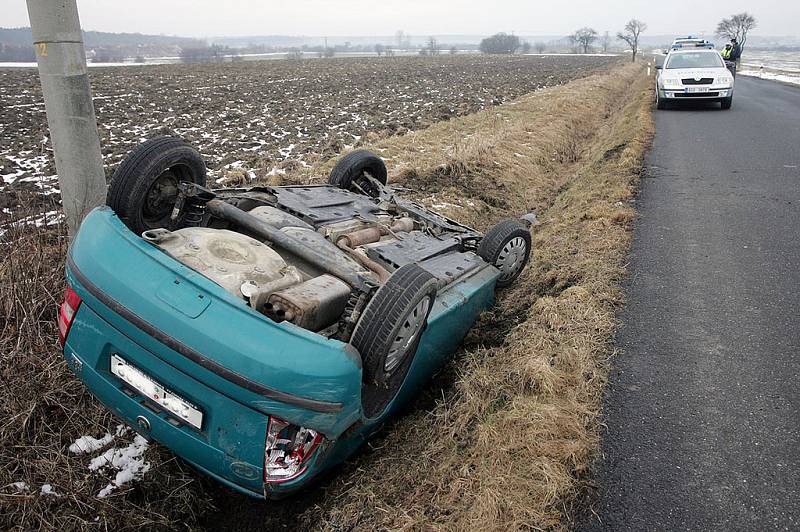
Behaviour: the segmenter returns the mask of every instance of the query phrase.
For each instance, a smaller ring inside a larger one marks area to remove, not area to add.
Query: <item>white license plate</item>
[[[125,360],[117,354],[112,354],[110,362],[111,373],[125,382],[148,399],[156,403],[179,419],[193,426],[199,430],[202,426],[203,415],[200,409],[165,387]]]
[[[706,87],[691,87],[686,90],[690,93],[704,93],[709,91],[710,90]]]

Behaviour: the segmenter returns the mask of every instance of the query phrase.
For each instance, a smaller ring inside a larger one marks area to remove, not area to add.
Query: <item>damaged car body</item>
[[[139,145],[118,168],[109,187],[108,206],[94,210],[83,223],[70,248],[66,269],[68,288],[59,313],[60,338],[68,364],[99,400],[127,423],[224,484],[255,497],[279,498],[302,488],[351,454],[392,415],[414,398],[418,390],[455,350],[481,312],[493,304],[495,288],[510,285],[524,269],[531,253],[530,221],[506,219],[485,235],[400,196],[399,190],[387,185],[387,170],[381,158],[359,149],[338,161],[326,185],[206,189],[203,158],[183,140],[165,136]]]

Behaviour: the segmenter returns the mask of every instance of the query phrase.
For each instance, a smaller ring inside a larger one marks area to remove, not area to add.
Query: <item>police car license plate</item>
[[[691,87],[686,90],[690,93],[703,93],[708,92],[708,88],[706,87]]]

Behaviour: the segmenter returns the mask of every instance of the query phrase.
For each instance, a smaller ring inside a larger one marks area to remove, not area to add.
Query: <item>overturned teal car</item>
[[[405,404],[456,349],[481,312],[493,304],[495,289],[512,283],[524,269],[531,252],[530,217],[503,220],[484,235],[400,196],[400,191],[387,185],[387,170],[381,158],[362,149],[344,156],[335,166],[326,185],[206,189],[205,165],[198,152],[181,139],[163,137],[140,144],[118,167],[109,186],[107,206],[95,210],[85,219],[70,248],[66,268],[68,286],[58,319],[60,338],[68,365],[103,404],[148,439],[160,442],[192,465],[230,487],[255,497],[279,498],[309,485],[322,473],[347,458],[394,413]]]

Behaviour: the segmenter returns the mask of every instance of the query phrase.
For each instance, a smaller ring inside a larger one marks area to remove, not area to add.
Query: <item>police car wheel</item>
[[[656,106],[658,110],[663,110],[667,108],[667,102],[659,96],[658,91],[656,93]]]

